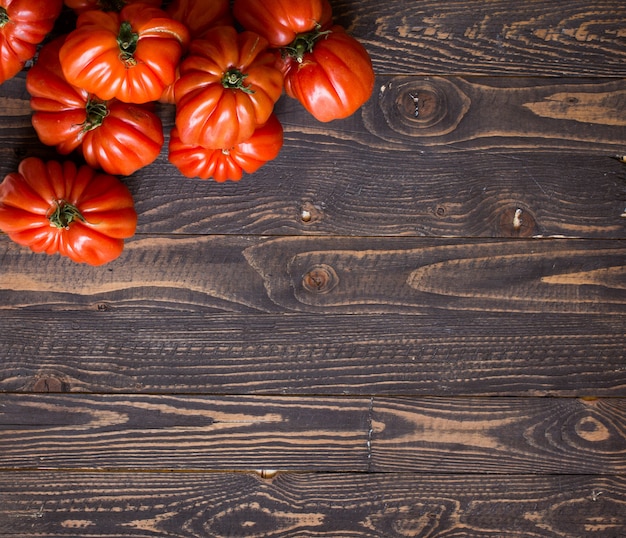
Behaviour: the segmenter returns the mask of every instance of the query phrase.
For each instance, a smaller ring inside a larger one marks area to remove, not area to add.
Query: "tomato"
[[[64,78],[59,59],[59,50],[65,39],[61,37],[43,46],[39,54],[37,63],[29,70],[26,79],[26,87],[31,95],[32,123],[40,139],[45,144],[57,147],[58,152],[65,155],[78,148],[90,166],[102,169],[109,174],[129,175],[157,159],[164,142],[162,122],[154,112],[152,104],[139,105],[124,103],[115,99],[107,102],[101,101],[82,89],[71,85]]]
[[[142,103],[159,99],[165,88],[175,81],[176,68],[189,39],[188,31],[183,24],[172,19],[160,9],[139,3],[127,5],[120,13],[93,10],[84,12],[78,17],[76,28],[68,36],[60,51],[60,59],[65,77],[72,85],[80,87],[95,95],[102,100],[116,98],[125,102]]]
[[[267,41],[256,33],[246,32],[238,33],[232,26],[220,26],[209,29],[204,37],[191,43],[188,57],[180,64],[180,79],[175,83],[176,111],[176,126],[183,142],[215,149],[230,148],[248,139],[256,128],[268,120],[275,104],[282,92],[283,76],[276,64],[276,55],[269,50]]]
[[[123,250],[124,240],[135,233],[137,218],[131,193],[125,185],[114,176],[98,172],[85,164],[79,168],[72,162],[43,161],[35,157],[28,157],[19,164],[18,171],[8,174],[0,185],[0,228],[16,243],[27,246],[34,252],[58,253],[75,261],[99,266],[118,257]]]
[[[294,41],[298,34],[308,33],[319,27],[324,27],[331,23],[332,17],[332,9],[328,0],[266,0],[262,2],[258,0],[235,0],[233,7],[233,12],[237,20],[245,29],[254,31],[266,38],[272,47],[285,47]]]
[[[283,70],[285,74],[285,90],[288,95],[299,100],[308,111],[319,121],[325,122],[350,116],[368,100],[372,93],[374,85],[374,73],[371,59],[365,48],[339,25],[335,25],[325,32],[320,32],[316,35],[302,36],[302,41],[293,44],[283,62]]]
[[[256,129],[252,136],[248,140],[228,149],[209,149],[195,145],[185,144],[180,140],[176,127],[172,130],[169,146],[169,161],[176,166],[181,173],[187,177],[197,177],[203,179],[212,178],[219,182],[229,180],[236,181],[240,180],[244,171],[250,175],[257,170],[267,162],[277,157],[283,144],[283,128],[275,114],[272,114],[266,124]]]
[[[211,27],[219,25],[231,25],[233,21],[230,9],[230,4],[229,0],[174,0],[166,9],[168,13],[172,18],[185,24],[189,30],[192,38],[199,38]]]
[[[162,0],[64,0],[65,5],[70,8],[76,13],[79,14],[85,11],[92,10],[113,11],[120,12],[126,5],[134,3],[142,3],[151,5],[159,8],[162,4]]]
[[[23,68],[25,62],[35,55],[37,46],[53,28],[55,22],[61,11],[63,4],[62,0],[0,0],[0,83],[13,77]]]

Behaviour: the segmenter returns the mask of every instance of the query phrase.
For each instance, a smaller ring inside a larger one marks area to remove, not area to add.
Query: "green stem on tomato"
[[[46,217],[50,220],[50,225],[60,229],[66,229],[73,221],[78,220],[85,222],[85,219],[82,215],[77,207],[63,200],[55,200],[55,206],[50,208],[52,211]]]
[[[283,56],[289,56],[295,59],[298,63],[302,63],[306,53],[310,53],[312,52],[317,41],[325,37],[331,33],[331,30],[321,31],[320,25],[317,25],[313,31],[297,35],[293,42],[287,46],[282,48],[282,52]]]
[[[6,24],[10,21],[6,8],[0,6],[0,28],[1,28]]]
[[[82,132],[84,133],[100,127],[106,117],[109,113],[106,102],[90,96],[86,105],[86,118],[82,126]]]
[[[120,51],[120,57],[127,65],[135,65],[136,61],[134,58],[134,54],[136,50],[139,38],[139,35],[133,31],[130,22],[126,21],[122,21],[120,25],[120,29],[117,40]]]
[[[249,94],[253,94],[255,92],[251,88],[244,85],[246,79],[249,75],[241,73],[237,68],[231,68],[224,73],[221,82],[224,88],[231,89],[237,89]]]

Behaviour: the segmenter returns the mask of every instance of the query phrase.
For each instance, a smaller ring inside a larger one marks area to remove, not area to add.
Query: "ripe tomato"
[[[175,83],[176,111],[176,126],[183,142],[215,149],[230,148],[248,139],[256,128],[268,120],[275,104],[282,92],[283,77],[276,64],[276,55],[269,51],[267,41],[256,33],[246,32],[238,33],[232,26],[220,26],[209,29],[204,37],[192,42],[187,58],[180,64],[180,79]]]
[[[160,0],[64,0],[65,5],[73,10],[78,14],[90,10],[114,11],[119,12],[128,4],[139,3],[149,4],[159,8],[163,2]]]
[[[40,139],[44,144],[56,146],[58,152],[64,155],[78,148],[89,165],[115,175],[129,175],[154,161],[158,156],[164,142],[162,122],[154,112],[151,104],[139,105],[124,103],[117,100],[101,101],[82,89],[71,85],[64,78],[59,59],[59,51],[65,39],[61,37],[43,46],[40,51],[37,63],[29,70],[26,79],[26,87],[31,95],[32,123]]]
[[[189,30],[192,39],[201,37],[209,28],[219,25],[231,25],[233,21],[231,14],[229,0],[175,0],[165,9],[172,18],[185,24]]]
[[[84,12],[78,18],[76,28],[68,36],[60,51],[60,60],[65,77],[72,85],[80,87],[95,95],[102,100],[116,98],[124,102],[141,103],[158,100],[165,88],[175,80],[176,68],[189,39],[188,31],[182,23],[173,20],[161,9],[139,3],[127,5],[120,13],[93,10]]]
[[[350,116],[368,100],[373,90],[375,78],[371,59],[365,48],[339,25],[334,25],[326,32],[322,32],[315,36],[302,36],[303,42],[296,41],[289,49],[290,54],[283,59],[283,71],[285,75],[285,90],[288,95],[299,100],[308,111],[319,121],[325,122]]]
[[[63,4],[62,0],[0,0],[0,83],[13,77],[23,68],[24,63],[35,55],[37,46],[53,28],[55,22],[61,11]]]
[[[209,149],[195,145],[185,144],[180,140],[176,127],[172,130],[169,146],[169,159],[185,177],[207,179],[212,178],[219,182],[229,180],[236,181],[240,180],[244,171],[250,175],[257,170],[267,162],[277,157],[283,144],[283,128],[275,114],[272,114],[266,124],[256,129],[252,136],[247,140],[229,149]]]
[[[332,19],[332,9],[328,0],[267,0],[263,2],[256,0],[235,0],[233,7],[233,12],[237,20],[245,29],[254,31],[267,39],[271,46],[277,48],[287,46],[295,40],[298,34],[308,33],[319,27],[324,27],[330,24]]]
[[[43,161],[35,157],[28,157],[21,162],[17,172],[9,173],[0,185],[0,228],[16,243],[27,246],[35,252],[56,253],[67,256],[76,262],[84,262],[91,265],[101,265],[118,257],[123,249],[123,239],[130,237],[135,233],[137,218],[132,197],[127,187],[116,177],[98,172],[86,165],[79,168],[72,162]]]

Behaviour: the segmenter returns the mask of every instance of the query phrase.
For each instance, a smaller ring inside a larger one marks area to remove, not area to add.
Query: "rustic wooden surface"
[[[276,107],[285,129],[285,146],[277,159],[241,182],[225,184],[182,178],[168,162],[165,148],[156,163],[127,178],[139,213],[138,231],[118,260],[97,269],[31,253],[0,236],[0,536],[101,537],[416,537],[615,538],[626,536],[626,168],[615,156],[626,154],[626,6],[617,1],[361,1],[332,0],[335,17],[368,47],[378,76],[373,97],[352,118],[320,125],[284,96]],[[0,87],[0,175],[5,176],[27,154],[56,159],[55,151],[40,144],[31,126],[24,71]],[[164,105],[158,108],[167,132],[173,123],[173,109]]]

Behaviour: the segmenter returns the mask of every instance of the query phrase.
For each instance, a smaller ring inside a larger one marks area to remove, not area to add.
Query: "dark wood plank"
[[[508,78],[382,77],[377,90],[361,112],[348,119],[327,124],[317,123],[293,100],[283,96],[276,109],[286,131],[286,142],[278,158],[238,183],[223,184],[183,178],[167,160],[167,144],[156,162],[127,179],[140,214],[138,232],[174,233],[330,234],[483,237],[553,236],[615,238],[625,236],[626,167],[611,157],[623,151],[626,102],[626,84],[623,80]],[[15,169],[22,157],[33,154],[47,159],[60,158],[53,149],[40,145],[30,124],[28,100],[22,75],[0,86],[0,98],[5,114],[0,130],[0,177]],[[164,106],[159,109],[167,134],[173,123],[173,108]],[[513,227],[515,211],[523,211],[522,227]],[[414,97],[419,99],[419,115],[416,119]]]
[[[19,537],[45,536],[59,538],[76,536],[145,538],[160,536],[179,537],[236,536],[290,537],[303,536],[344,536],[372,538],[424,537],[428,536],[568,538],[615,538],[626,534],[626,484],[623,477],[572,476],[528,476],[503,478],[499,476],[416,476],[408,473],[376,475],[350,474],[280,474],[272,480],[263,480],[258,475],[241,473],[176,474],[0,472],[0,535]]]
[[[0,469],[252,470],[256,469],[337,471],[494,473],[591,474],[617,475],[626,472],[626,433],[623,428],[626,406],[626,399],[587,400],[575,399],[483,398],[446,399],[442,398],[398,399],[372,398],[236,396],[225,397],[152,395],[0,394],[0,429]]]
[[[513,474],[523,472],[567,474],[564,465],[574,473],[589,474],[623,474],[626,467],[624,456],[626,449],[626,399],[502,399],[498,398],[458,399],[375,399],[372,404],[371,469],[379,472],[400,470],[437,473],[444,470],[457,473],[480,472]]]
[[[498,241],[389,238],[290,237],[268,238],[244,236],[137,236],[128,242],[122,256],[110,264],[95,268],[74,263],[64,258],[34,254],[4,238],[0,238],[0,256],[4,262],[0,278],[0,303],[9,308],[73,307],[105,302],[117,306],[144,306],[185,310],[218,309],[226,311],[253,312],[376,313],[386,312],[425,313],[434,307],[455,311],[596,314],[623,314],[626,310],[626,247],[624,241],[564,240],[502,240]]]
[[[114,303],[92,303],[83,309],[62,311],[0,310],[0,391],[137,393],[285,394],[374,395],[451,395],[626,396],[626,374],[624,350],[625,317],[610,315],[595,316],[526,314],[462,314],[434,309],[425,316],[325,314],[215,314],[118,308]]]
[[[493,0],[486,2],[479,0],[452,0],[444,3],[433,0],[410,2],[394,0],[383,3],[373,1],[331,0],[336,21],[344,25],[365,44],[373,59],[375,67],[381,73],[469,74],[546,75],[603,75],[611,77],[624,77],[626,52],[623,22],[626,18],[625,3],[614,0],[602,0],[591,3],[580,0],[558,0],[550,2]]]

